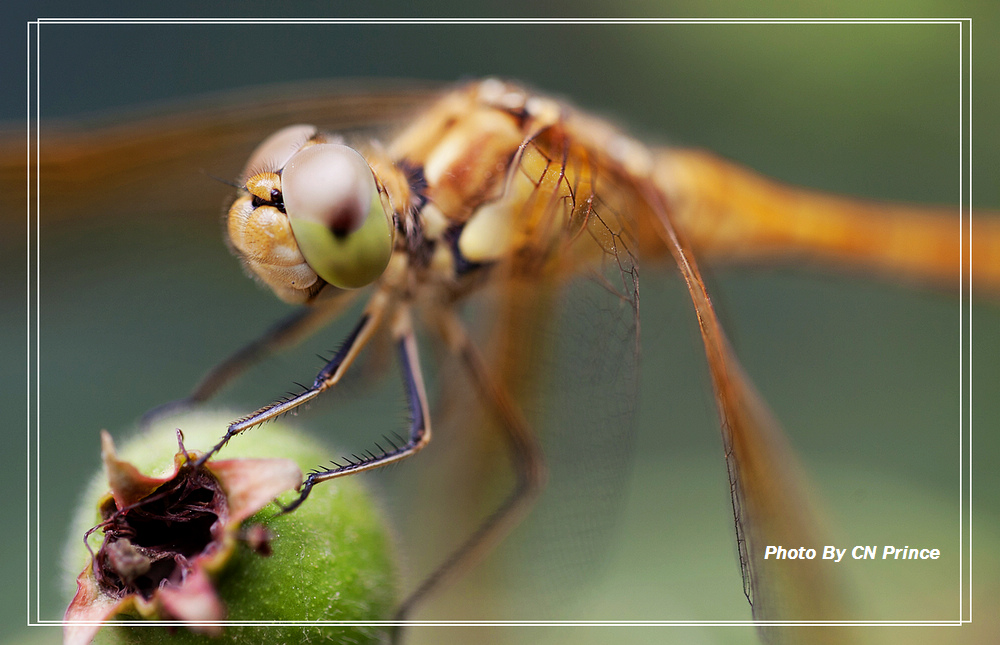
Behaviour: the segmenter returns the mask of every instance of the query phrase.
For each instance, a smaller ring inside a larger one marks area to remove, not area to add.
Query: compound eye
[[[305,260],[318,275],[334,286],[346,289],[363,287],[377,279],[385,269],[393,248],[393,229],[390,215],[383,206],[371,167],[356,150],[339,144],[315,144],[301,149],[291,157],[280,175],[284,205],[293,233]]]
[[[276,172],[282,169],[297,151],[317,133],[316,126],[301,124],[285,127],[269,136],[255,148],[247,162],[242,177],[244,182],[251,177],[259,173]]]

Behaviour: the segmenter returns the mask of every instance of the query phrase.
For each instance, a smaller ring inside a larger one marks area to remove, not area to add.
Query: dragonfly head
[[[242,191],[229,210],[227,227],[231,244],[251,272],[267,284],[283,299],[290,302],[308,302],[327,283],[342,289],[360,288],[378,279],[387,265],[394,245],[391,212],[377,178],[362,155],[348,146],[329,142],[311,126],[295,125],[279,131],[264,141],[252,154],[243,177]]]

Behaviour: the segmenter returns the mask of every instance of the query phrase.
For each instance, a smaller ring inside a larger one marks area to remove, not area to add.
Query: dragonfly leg
[[[391,447],[379,446],[379,453],[368,452],[361,456],[342,457],[345,463],[333,462],[334,467],[314,470],[307,476],[300,489],[300,496],[282,509],[284,513],[291,512],[305,501],[315,484],[334,478],[377,468],[403,460],[421,450],[431,440],[431,425],[426,393],[421,370],[415,336],[409,321],[409,315],[404,313],[405,320],[397,326],[396,332],[401,370],[407,397],[407,405],[412,419],[407,438],[398,444],[385,436]]]
[[[388,294],[381,291],[372,296],[359,322],[335,355],[317,375],[312,386],[297,395],[276,401],[230,424],[221,440],[212,448],[197,460],[196,465],[202,465],[218,452],[235,436],[253,427],[291,411],[314,398],[340,381],[343,375],[357,357],[379,326],[390,301]]]
[[[279,321],[257,338],[232,353],[205,375],[187,396],[157,406],[144,413],[140,420],[140,427],[146,427],[160,418],[186,410],[208,400],[224,387],[266,356],[285,347],[291,346],[311,335],[341,313],[350,302],[349,291],[345,293],[308,307],[303,307]]]
[[[451,349],[456,353],[480,396],[500,422],[516,478],[514,488],[503,501],[454,552],[449,555],[406,599],[398,608],[393,619],[402,621],[422,599],[449,579],[472,567],[495,547],[526,515],[544,486],[546,474],[542,452],[530,425],[508,391],[493,378],[482,355],[465,332],[461,322],[454,315],[448,315],[441,321],[442,330]],[[398,643],[399,633],[398,627],[393,633],[393,641]]]

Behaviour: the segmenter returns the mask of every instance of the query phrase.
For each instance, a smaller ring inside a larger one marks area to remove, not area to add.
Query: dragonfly
[[[397,615],[404,619],[430,593],[480,560],[530,512],[546,481],[545,455],[526,412],[536,379],[530,370],[539,341],[530,337],[554,314],[560,292],[577,289],[598,312],[614,342],[586,351],[604,367],[627,366],[604,374],[590,392],[626,396],[638,346],[639,266],[669,264],[677,268],[692,302],[717,402],[744,589],[756,620],[836,619],[834,586],[821,566],[782,567],[763,559],[765,544],[817,544],[793,456],[775,420],[743,371],[721,325],[698,262],[735,260],[766,262],[805,258],[835,266],[864,267],[906,279],[945,284],[956,279],[960,265],[954,209],[928,209],[861,202],[784,186],[706,152],[650,148],[602,120],[513,83],[490,79],[443,92],[420,90],[338,100],[340,113],[322,117],[344,129],[370,125],[373,112],[388,121],[417,110],[410,123],[386,144],[344,139],[303,125],[280,130],[254,152],[238,182],[240,195],[229,210],[228,239],[243,263],[284,300],[307,306],[215,368],[184,402],[190,404],[206,400],[262,356],[295,342],[344,312],[354,299],[364,298],[362,314],[340,350],[306,390],[233,422],[205,460],[238,434],[312,400],[338,384],[369,343],[388,342],[395,348],[412,420],[401,441],[375,449],[370,456],[320,468],[305,480],[297,506],[321,482],[403,460],[430,444],[435,418],[424,384],[418,328],[434,337],[454,361],[507,448],[515,485],[494,512],[404,602]],[[976,225],[974,282],[982,286],[1000,283],[1000,229],[986,219]],[[489,291],[490,328],[485,341],[477,339],[461,315],[462,305]],[[330,174],[353,177],[344,193],[310,192],[312,173]],[[330,101],[305,99],[298,105],[286,99],[283,108],[301,115]],[[628,409],[598,413],[599,420],[627,422]]]

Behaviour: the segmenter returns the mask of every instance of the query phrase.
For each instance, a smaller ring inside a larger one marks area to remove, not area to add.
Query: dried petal
[[[101,627],[101,623],[117,614],[125,601],[121,599],[116,599],[102,592],[99,588],[90,565],[77,578],[78,591],[71,602],[64,617],[64,645],[85,645],[92,640]]]
[[[168,617],[189,621],[219,621],[225,618],[225,609],[209,579],[203,569],[194,569],[180,586],[165,586],[158,591],[159,600]],[[215,635],[221,633],[222,629],[220,625],[192,626],[192,629]]]
[[[172,477],[163,478],[149,477],[144,475],[130,463],[119,459],[111,435],[105,430],[101,430],[102,455],[111,491],[117,508],[123,508],[137,502],[150,494],[157,488]]]
[[[284,459],[241,459],[209,462],[208,469],[216,476],[227,495],[230,512],[231,521],[238,524],[261,509],[283,492],[296,489],[302,481],[301,471],[294,462]]]

